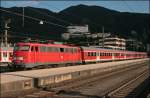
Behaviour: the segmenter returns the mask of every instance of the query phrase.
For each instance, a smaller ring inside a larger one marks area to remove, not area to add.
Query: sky
[[[107,0],[103,1],[105,0],[99,1],[101,0],[97,1],[99,0],[93,1],[84,1],[86,0],[79,1],[81,0],[73,1],[73,0],[71,1],[67,0],[65,1],[61,0],[59,1],[55,0],[57,1],[39,0],[30,0],[24,1],[26,0],[22,1],[24,0],[21,1],[17,0],[12,1],[10,0],[2,0],[1,3],[1,7],[15,7],[13,6],[22,7],[29,6],[41,8],[45,8],[50,10],[54,12],[58,12],[70,6],[73,6],[81,4],[90,5],[95,5],[100,6],[114,10],[122,12],[126,12],[143,13],[150,13],[149,6],[149,1],[147,0],[140,1],[140,0],[138,1],[134,0],[136,1],[128,0],[129,1],[123,0],[114,1],[112,0]]]

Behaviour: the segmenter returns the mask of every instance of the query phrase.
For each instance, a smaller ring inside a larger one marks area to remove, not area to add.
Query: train
[[[7,47],[1,46],[0,49],[0,64],[2,64],[2,65],[6,63],[11,63],[13,58],[13,47]]]
[[[20,42],[15,45],[13,55],[13,61],[12,59],[13,66],[18,67],[29,68],[33,68],[39,66],[45,65],[52,66],[57,66],[71,64],[71,65],[78,64],[97,63],[99,62],[112,61],[124,60],[133,59],[147,58],[148,57],[146,52],[136,52],[132,51],[118,50],[109,49],[97,48],[84,46],[80,46],[61,44],[44,43],[26,42]]]

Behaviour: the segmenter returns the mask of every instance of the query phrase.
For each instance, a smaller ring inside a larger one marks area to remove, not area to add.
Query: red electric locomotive
[[[70,63],[72,64],[77,63],[81,63],[81,51],[79,47],[70,46],[59,44],[49,44],[33,43],[17,43],[14,49],[14,57],[13,61],[14,65],[25,67],[31,68],[39,65],[44,65],[63,64]]]

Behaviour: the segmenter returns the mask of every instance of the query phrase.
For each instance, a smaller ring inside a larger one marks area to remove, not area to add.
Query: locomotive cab
[[[13,60],[14,65],[18,65],[17,66],[19,65],[20,67],[24,67],[26,62],[30,62],[29,61],[30,58],[28,57],[30,50],[30,45],[18,44],[14,47]]]

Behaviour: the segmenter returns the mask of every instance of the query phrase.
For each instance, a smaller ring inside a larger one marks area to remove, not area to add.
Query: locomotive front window
[[[31,48],[27,45],[23,45],[25,46],[15,46],[14,51],[29,51],[29,48]]]

